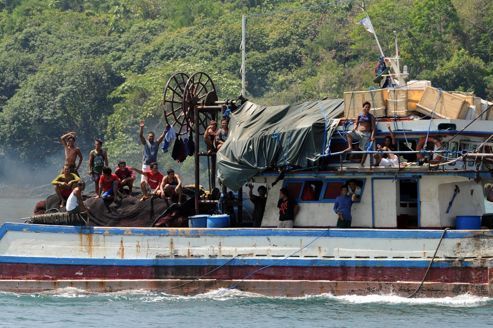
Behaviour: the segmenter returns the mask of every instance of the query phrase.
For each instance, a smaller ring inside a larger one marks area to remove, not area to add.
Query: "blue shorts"
[[[102,196],[103,199],[113,198],[114,195],[113,188],[110,188],[110,189],[103,193]]]

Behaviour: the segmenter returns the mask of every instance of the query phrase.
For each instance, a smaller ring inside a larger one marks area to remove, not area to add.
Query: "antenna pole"
[[[241,94],[244,98],[246,95],[246,15],[242,15],[242,30],[241,51]]]

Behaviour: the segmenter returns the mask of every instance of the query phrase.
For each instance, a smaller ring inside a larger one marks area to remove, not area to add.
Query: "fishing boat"
[[[196,294],[219,288],[232,288],[265,295],[297,296],[327,293],[335,294],[388,294],[441,297],[467,293],[484,296],[493,296],[490,273],[493,277],[493,225],[485,209],[485,199],[493,200],[490,193],[493,119],[492,104],[473,95],[444,91],[433,87],[429,81],[405,81],[406,71],[401,71],[397,57],[383,59],[391,66],[381,76],[391,82],[383,88],[345,93],[344,99],[329,99],[285,106],[261,106],[242,99],[236,102],[219,101],[212,78],[202,72],[193,74],[177,73],[168,80],[164,91],[165,118],[167,124],[174,127],[178,136],[193,136],[196,146],[211,120],[221,115],[229,116],[230,135],[217,154],[195,148],[195,192],[186,207],[189,227],[163,227],[155,224],[162,216],[155,216],[145,227],[126,226],[106,226],[89,222],[73,225],[61,224],[6,223],[0,229],[0,290],[28,292],[74,287],[90,291],[115,291],[133,289],[157,290],[172,294]],[[207,160],[210,190],[219,182],[224,190],[239,190],[236,211],[240,222],[244,200],[243,191],[247,185],[264,186],[267,190],[266,205],[260,227],[229,227],[227,214],[214,215],[218,201],[198,192],[203,163]],[[344,151],[348,146],[347,133],[354,128],[354,120],[365,101],[369,101],[375,120],[375,141],[366,149],[351,143],[352,151]],[[338,216],[332,208],[342,186],[354,184],[360,191],[352,206],[351,228],[336,228]],[[277,228],[279,215],[277,204],[281,187],[287,189],[300,208],[292,228]],[[387,150],[378,147],[390,133],[389,126],[395,140],[395,149]],[[385,157],[395,159],[390,165],[380,165]]]

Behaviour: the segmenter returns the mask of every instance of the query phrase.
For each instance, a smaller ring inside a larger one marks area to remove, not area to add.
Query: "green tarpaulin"
[[[217,155],[217,162],[218,178],[228,187],[233,190],[237,190],[251,178],[269,168],[296,167],[307,167],[307,158],[315,158],[327,151],[328,141],[340,121],[336,118],[342,115],[344,108],[342,99],[330,99],[326,100],[307,102],[296,105],[270,106],[263,106],[248,102],[232,114],[229,126],[230,130],[228,138]]]

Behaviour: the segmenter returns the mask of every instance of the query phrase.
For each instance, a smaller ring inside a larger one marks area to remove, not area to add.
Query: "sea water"
[[[358,296],[354,295],[336,296],[327,294],[294,298],[270,297],[228,289],[221,289],[194,296],[178,296],[146,291],[133,291],[109,293],[88,293],[82,290],[67,288],[48,292],[30,294],[0,293],[0,327],[67,327],[71,328],[108,327],[130,328],[143,327],[279,327],[413,327],[475,327],[492,326],[493,299],[469,295],[440,298],[416,298],[410,299],[393,295],[376,295]],[[22,217],[31,215],[36,199],[21,200],[0,198],[0,221],[22,222]]]
[[[20,294],[6,293],[0,294],[0,308],[2,315],[0,323],[3,327],[68,327],[72,328],[107,327],[240,327],[386,327],[478,327],[491,325],[491,313],[493,301],[487,298],[467,295],[448,298],[427,298],[409,299],[392,295],[346,296],[319,295],[296,298],[268,297],[232,290],[222,289],[199,295],[187,297],[140,291],[90,294],[74,289],[63,289],[47,293],[33,294]]]

